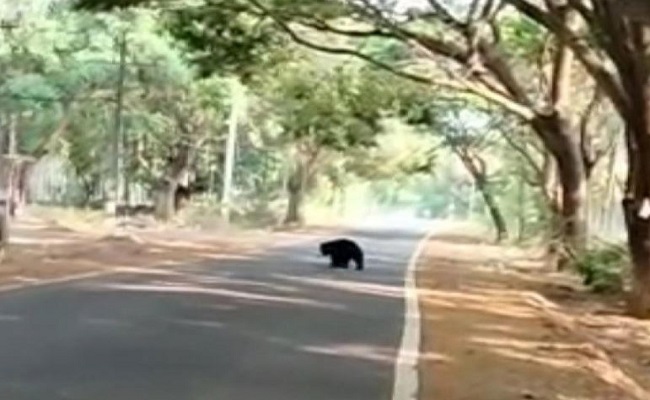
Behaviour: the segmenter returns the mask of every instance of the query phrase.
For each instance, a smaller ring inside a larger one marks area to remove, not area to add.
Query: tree
[[[181,5],[177,6],[161,3],[157,4],[146,0],[76,0],[72,2],[77,9],[96,11],[101,15],[106,11],[149,4],[154,5],[165,32],[171,35],[183,48],[191,64],[197,68],[199,76],[204,77],[216,74],[224,76],[232,75],[236,76],[245,83],[257,73],[287,59],[287,55],[280,51],[286,42],[274,27],[272,21],[260,20],[258,15],[250,13],[246,0],[209,0],[193,5]]]
[[[355,148],[346,151],[341,168],[348,174],[367,181],[377,181],[391,179],[398,184],[416,174],[431,175],[435,174],[437,165],[436,157],[441,146],[436,135],[429,135],[429,130],[423,134],[400,118],[395,117],[383,119],[381,133],[376,138],[376,145],[371,147]]]
[[[218,78],[198,79],[176,43],[166,35],[160,33],[161,26],[155,13],[145,10],[132,10],[118,14],[93,14],[62,11],[44,18],[35,17],[0,37],[0,64],[6,74],[0,77],[0,105],[13,125],[19,150],[38,158],[50,153],[65,158],[77,175],[86,203],[103,195],[103,186],[114,177],[109,171],[113,154],[105,150],[116,142],[114,107],[106,107],[106,103],[114,101],[120,66],[115,60],[119,49],[115,45],[115,39],[127,32],[121,119],[125,128],[121,140],[123,148],[117,155],[124,159],[125,197],[131,186],[153,190],[159,187],[165,175],[177,176],[170,164],[181,163],[184,170],[191,157],[180,163],[173,155],[185,154],[181,147],[186,144],[194,149],[206,130],[211,142],[218,133],[221,113],[225,109],[223,83]],[[204,131],[188,125],[184,118],[192,118],[191,123],[206,123]],[[4,134],[2,123],[6,120],[0,116],[0,132]]]
[[[324,69],[299,62],[290,65],[286,65],[266,82],[263,88],[263,94],[280,130],[280,141],[286,146],[290,159],[289,171],[286,185],[288,196],[288,204],[284,224],[302,223],[302,207],[305,195],[313,185],[320,163],[328,152],[344,152],[356,147],[365,147],[373,145],[375,136],[380,130],[379,122],[386,97],[379,93],[380,89],[372,80],[366,80],[357,70],[341,67],[331,70]]]
[[[630,312],[639,317],[650,318],[650,248],[646,245],[650,239],[650,124],[650,62],[647,57],[650,52],[650,43],[644,39],[650,32],[647,4],[640,0],[617,1],[607,0],[593,0],[547,1],[541,6],[525,0],[506,0],[509,4],[550,32],[574,54],[615,107],[625,125],[625,133],[629,163],[628,176],[622,205],[626,219],[629,244],[633,265],[633,287],[629,297],[628,306]]]
[[[485,156],[485,150],[490,144],[490,127],[484,125],[472,126],[462,120],[477,119],[476,115],[472,116],[471,111],[466,113],[452,112],[452,119],[444,118],[443,126],[440,131],[444,138],[444,142],[459,159],[473,179],[476,188],[481,195],[491,217],[496,233],[496,241],[500,242],[508,238],[508,227],[503,213],[494,193],[488,168],[489,164],[496,164],[487,162]]]
[[[144,115],[142,123],[149,127],[148,137],[142,137],[136,164],[148,175],[142,178],[149,182],[154,193],[155,215],[159,220],[168,221],[178,210],[177,192],[180,186],[186,186],[189,182],[188,177],[192,172],[205,143],[216,140],[223,136],[228,85],[223,79],[212,78],[197,81],[185,87],[176,88],[170,87],[165,90],[152,91],[142,100],[157,111],[154,115]]]
[[[483,111],[476,107],[472,107],[471,103],[437,99],[420,91],[411,92],[405,102],[406,119],[411,123],[421,126],[425,134],[439,138],[440,143],[456,156],[472,179],[475,187],[481,195],[489,213],[496,233],[496,241],[500,242],[508,238],[508,228],[505,217],[497,200],[488,165],[491,164],[492,170],[498,164],[494,158],[488,162],[489,156],[487,150],[496,144],[496,131],[493,125],[500,122],[496,113],[491,113],[490,110]]]

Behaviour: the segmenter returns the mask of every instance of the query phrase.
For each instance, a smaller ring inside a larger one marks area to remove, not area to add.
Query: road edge
[[[395,366],[392,400],[417,400],[419,393],[419,373],[418,368],[421,344],[421,316],[416,278],[417,264],[429,241],[440,230],[430,226],[412,254],[405,273],[405,303],[404,324],[400,346]]]
[[[14,283],[0,284],[0,294],[5,293],[52,286],[63,284],[89,280],[109,276],[132,273],[135,267],[123,266],[116,266],[103,269],[79,273],[75,274],[63,275],[59,277],[43,279],[37,279]],[[291,246],[296,244],[305,243],[316,240],[313,238],[301,238],[299,239],[288,240],[288,242],[277,245],[272,245],[260,252],[263,253],[277,247],[281,247],[285,245]],[[148,269],[161,269],[172,270],[188,264],[186,263],[177,263],[179,264],[167,265],[155,264],[142,266],[141,268]]]

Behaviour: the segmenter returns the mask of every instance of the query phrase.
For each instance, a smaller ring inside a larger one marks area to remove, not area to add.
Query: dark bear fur
[[[357,270],[364,270],[364,255],[362,250],[356,242],[348,239],[337,239],[330,241],[324,242],[320,244],[320,251],[323,256],[328,256],[331,258],[331,262],[330,266],[333,268],[340,268],[347,269],[350,261],[354,261],[356,265]]]

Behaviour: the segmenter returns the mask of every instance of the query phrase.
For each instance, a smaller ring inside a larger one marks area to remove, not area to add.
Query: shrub
[[[599,243],[598,245],[579,256],[576,261],[576,266],[577,270],[583,278],[583,283],[597,293],[611,293],[623,291],[623,277],[624,267],[629,262],[627,250],[623,245],[611,243]]]

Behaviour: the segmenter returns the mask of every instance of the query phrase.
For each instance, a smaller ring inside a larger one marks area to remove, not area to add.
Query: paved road
[[[403,272],[422,232],[388,232],[374,229],[349,233],[367,249],[367,270],[363,272],[326,269],[324,259],[317,258],[315,241],[274,248],[262,255],[247,259],[231,259],[208,265],[189,265],[172,271],[150,270],[0,294],[0,400],[378,400],[389,399],[392,386],[394,361],[400,340],[403,320]]]

